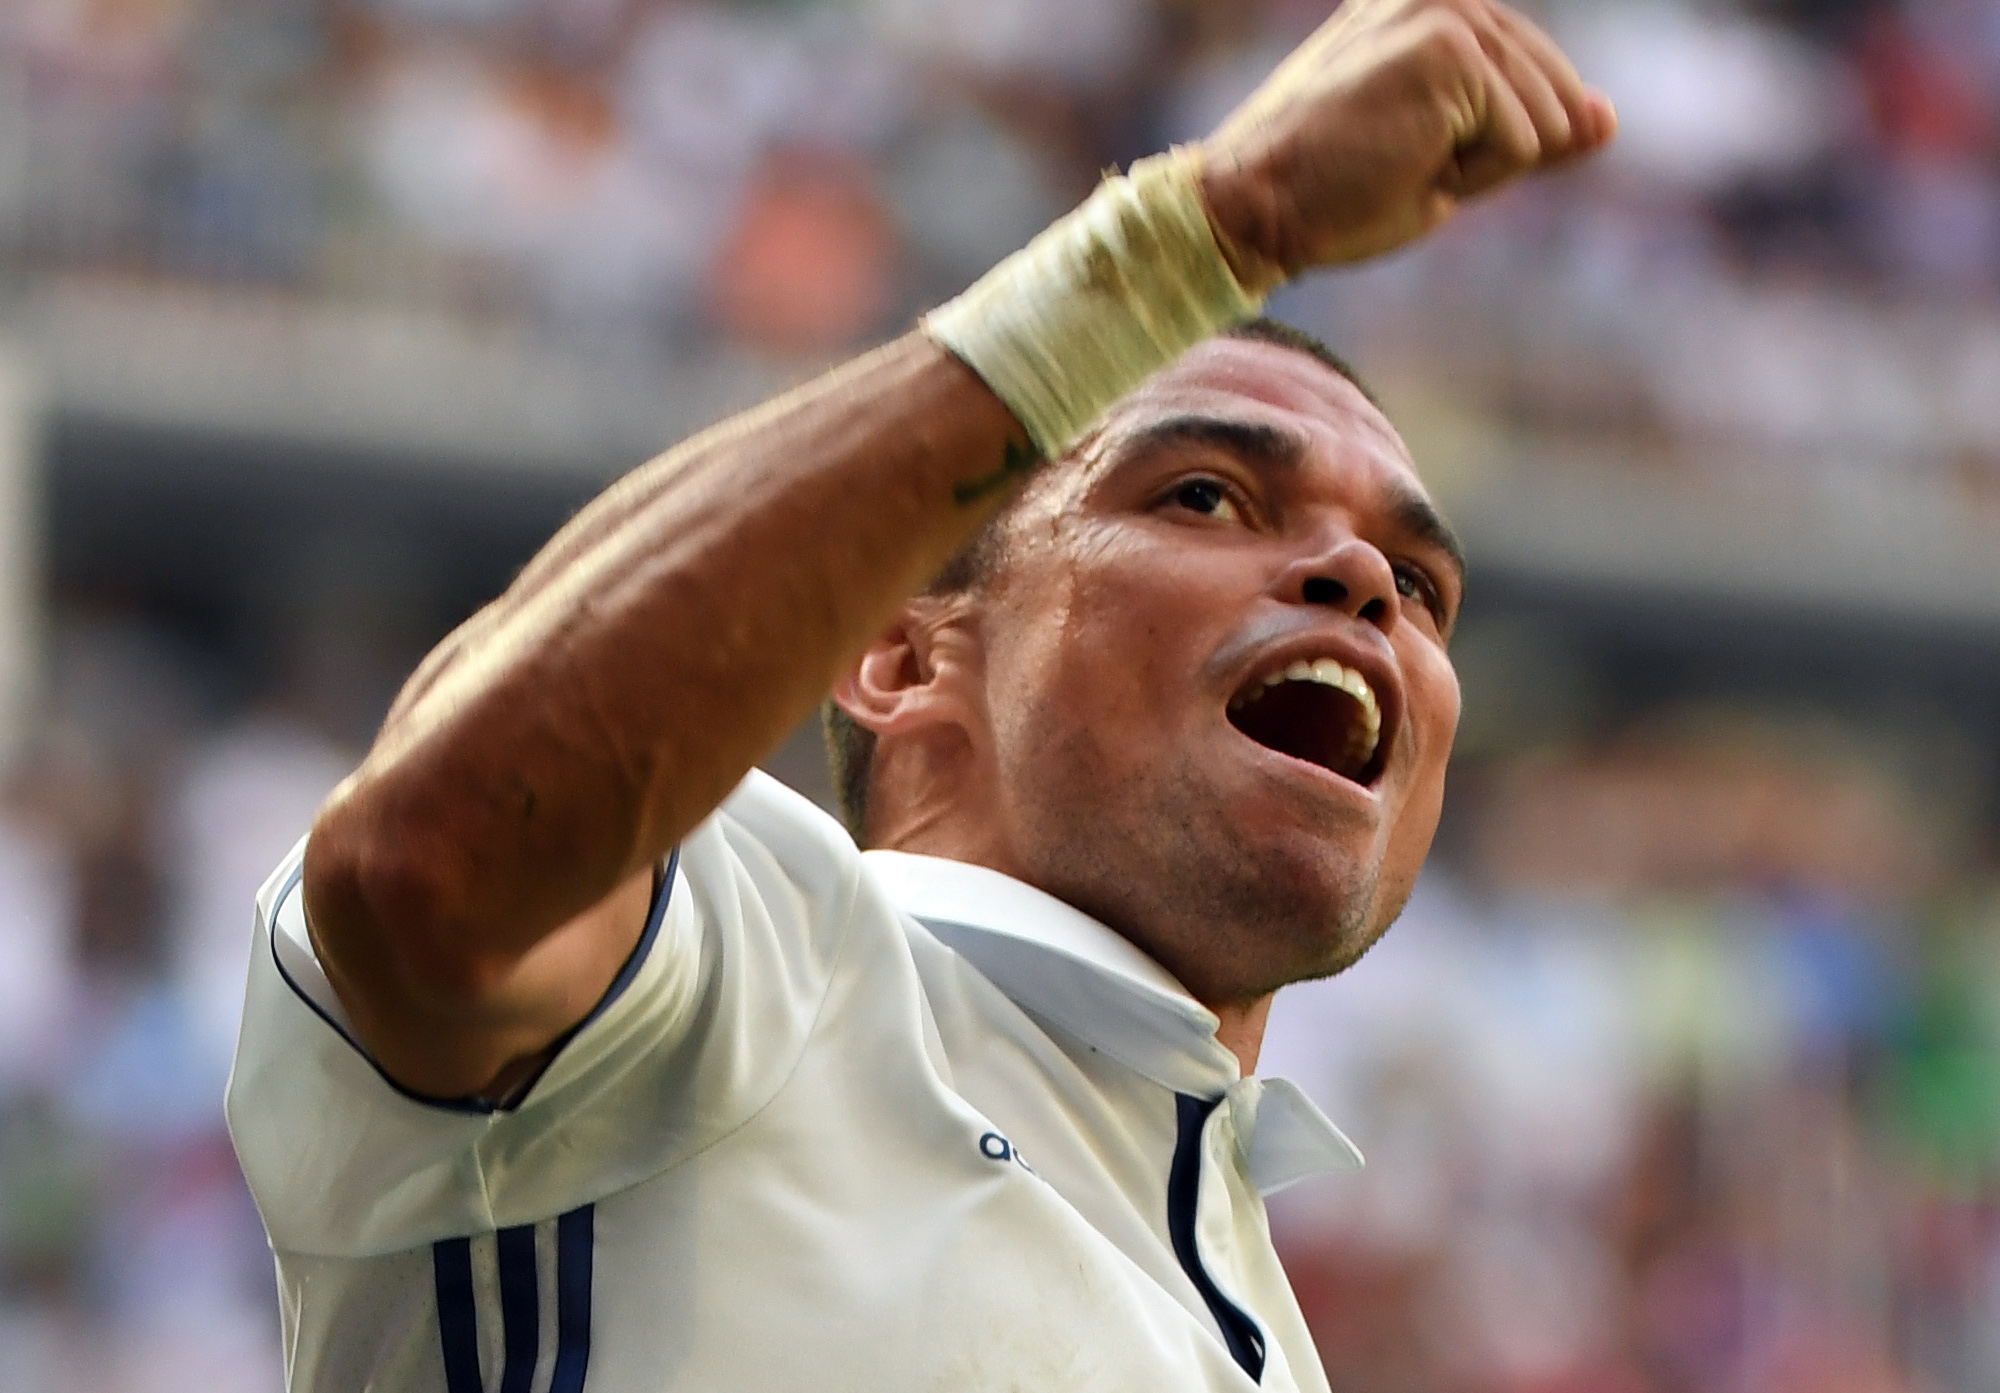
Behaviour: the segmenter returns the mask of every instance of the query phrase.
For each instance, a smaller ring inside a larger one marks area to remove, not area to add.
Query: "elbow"
[[[349,789],[343,789],[323,808],[314,823],[304,854],[303,889],[310,937],[328,978],[358,1024],[385,1017],[446,1019],[476,1014],[495,994],[509,966],[497,962],[467,922],[466,872],[449,849],[381,817]]]

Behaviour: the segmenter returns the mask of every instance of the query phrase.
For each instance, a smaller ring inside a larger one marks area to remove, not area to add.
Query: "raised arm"
[[[652,867],[815,705],[844,667],[1067,433],[1158,364],[1137,356],[1076,365],[1081,390],[1057,378],[1053,407],[1004,362],[1027,355],[1065,363],[1068,343],[1092,341],[1095,279],[1064,293],[1063,274],[1096,275],[1010,262],[930,326],[682,444],[615,484],[555,537],[505,593],[446,640],[410,679],[366,761],[321,810],[307,849],[304,892],[314,944],[365,1045],[400,1083],[439,1096],[503,1092],[599,998],[637,941]],[[1603,144],[1612,114],[1538,31],[1491,0],[1352,0],[1182,164],[1207,257],[1252,300],[1291,274],[1392,249],[1438,226],[1464,197]],[[1144,247],[1120,265],[1132,299],[1151,295]],[[1041,317],[1015,307],[1046,291]]]

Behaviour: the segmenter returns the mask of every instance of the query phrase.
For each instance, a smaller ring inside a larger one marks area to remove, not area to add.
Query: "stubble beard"
[[[1331,867],[1327,862],[1344,854],[1330,833],[1324,858],[1308,864],[1276,847],[1255,845],[1227,814],[1221,791],[1196,768],[1178,764],[1157,778],[1109,776],[1086,736],[1053,756],[1070,772],[1063,789],[1037,810],[1031,860],[1037,885],[1113,928],[1172,972],[1197,998],[1210,1006],[1250,1002],[1293,982],[1334,975],[1358,961],[1400,909],[1408,887],[1391,887],[1393,904],[1383,904],[1380,858],[1365,857]]]

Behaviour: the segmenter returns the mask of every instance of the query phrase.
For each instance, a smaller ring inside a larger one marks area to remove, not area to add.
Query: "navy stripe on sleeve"
[[[433,1254],[438,1324],[448,1393],[482,1393],[477,1338],[477,1322],[469,1238],[442,1239],[433,1244]]]
[[[1202,1264],[1196,1242],[1196,1229],[1201,1166],[1201,1139],[1205,1121],[1218,1103],[1178,1093],[1178,1136],[1168,1181],[1168,1226],[1173,1249],[1182,1267],[1200,1293],[1216,1321],[1233,1358],[1253,1380],[1260,1381],[1266,1359],[1263,1335],[1255,1320],[1225,1296]]]
[[[500,1229],[495,1236],[505,1355],[499,1393],[530,1393],[539,1349],[539,1318],[534,1225],[524,1225]]]
[[[588,1364],[591,1324],[592,1271],[594,1259],[594,1205],[585,1205],[560,1216],[557,1223],[557,1351],[549,1393],[582,1393]]]

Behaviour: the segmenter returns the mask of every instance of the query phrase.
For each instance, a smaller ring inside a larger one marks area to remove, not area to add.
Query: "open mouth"
[[[1284,669],[1253,680],[1230,701],[1227,714],[1232,725],[1255,742],[1289,757],[1310,763],[1364,786],[1374,783],[1386,762],[1387,744],[1381,737],[1382,720],[1379,703],[1370,685],[1358,672],[1330,659],[1294,662]]]

